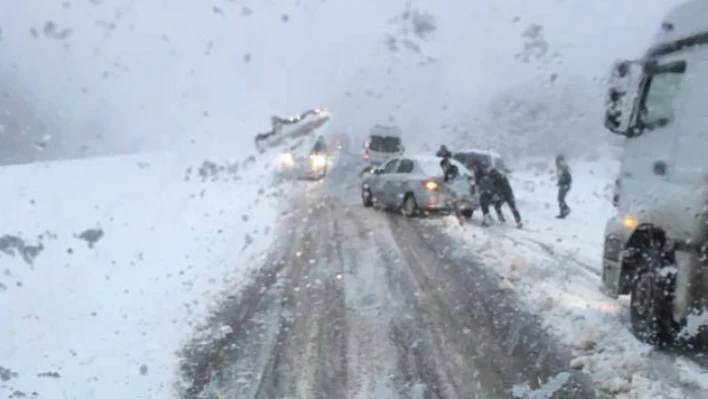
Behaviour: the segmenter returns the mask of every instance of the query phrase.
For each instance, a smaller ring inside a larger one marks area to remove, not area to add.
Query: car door
[[[391,180],[396,173],[399,160],[397,159],[392,159],[383,165],[378,174],[377,174],[372,187],[372,194],[380,204],[389,206],[392,205],[393,197],[391,191],[392,189],[391,184]]]
[[[402,205],[403,198],[404,194],[410,190],[411,175],[415,168],[415,162],[410,159],[400,158],[395,175],[391,175],[391,184],[392,200],[395,205]]]

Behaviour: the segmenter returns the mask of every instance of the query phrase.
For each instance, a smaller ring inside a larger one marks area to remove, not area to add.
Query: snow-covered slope
[[[5,167],[0,170],[0,185],[3,194],[0,222],[0,396],[6,397],[15,392],[38,393],[40,398],[148,398],[172,397],[178,349],[223,290],[233,290],[248,270],[258,265],[257,258],[276,235],[274,227],[278,211],[279,190],[267,187],[271,181],[266,163],[273,154],[266,153],[261,159],[243,157],[231,160],[206,152],[192,152],[151,154]]]
[[[610,199],[620,163],[607,160],[571,162],[574,185],[567,198],[572,214],[565,220],[557,220],[555,172],[552,160],[525,162],[513,176],[512,182],[520,211],[526,225],[522,230],[497,224],[485,229],[479,226],[479,216],[461,231],[455,220],[444,220],[445,226],[454,237],[462,233],[460,250],[477,257],[492,271],[500,275],[502,286],[518,293],[528,301],[529,309],[542,315],[548,328],[574,350],[576,357],[570,365],[591,374],[600,390],[620,398],[667,398],[708,397],[708,373],[686,357],[677,358],[656,352],[635,339],[630,330],[628,304],[625,297],[615,300],[603,295],[600,290],[602,248],[605,222],[614,212]],[[508,220],[512,219],[506,205],[503,209]]]

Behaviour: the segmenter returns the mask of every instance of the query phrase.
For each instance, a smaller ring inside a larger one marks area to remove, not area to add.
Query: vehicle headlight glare
[[[292,167],[294,164],[294,160],[292,154],[288,153],[284,153],[279,156],[279,157],[278,161],[280,166],[288,167]]]
[[[311,158],[312,166],[315,168],[322,168],[326,166],[327,160],[325,156],[321,155],[313,155]]]

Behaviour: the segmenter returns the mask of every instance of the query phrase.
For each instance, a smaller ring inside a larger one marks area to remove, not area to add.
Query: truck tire
[[[666,253],[653,244],[646,247],[636,255],[637,267],[632,283],[630,306],[630,316],[633,333],[640,341],[660,348],[668,346],[674,342],[679,330],[679,325],[673,318],[673,307],[675,284],[675,273],[667,270],[672,265]]]

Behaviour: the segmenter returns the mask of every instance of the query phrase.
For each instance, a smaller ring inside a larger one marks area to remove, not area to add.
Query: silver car
[[[473,174],[458,161],[451,159],[451,163],[458,168],[460,176],[451,183],[443,183],[443,172],[440,164],[441,158],[434,156],[421,155],[397,157],[390,160],[370,174],[364,176],[361,187],[362,200],[365,207],[370,207],[376,204],[389,209],[401,210],[403,214],[410,217],[423,213],[452,212],[453,204],[457,204],[458,208],[465,217],[470,218],[473,212],[479,205],[478,197],[474,193],[474,186]]]

